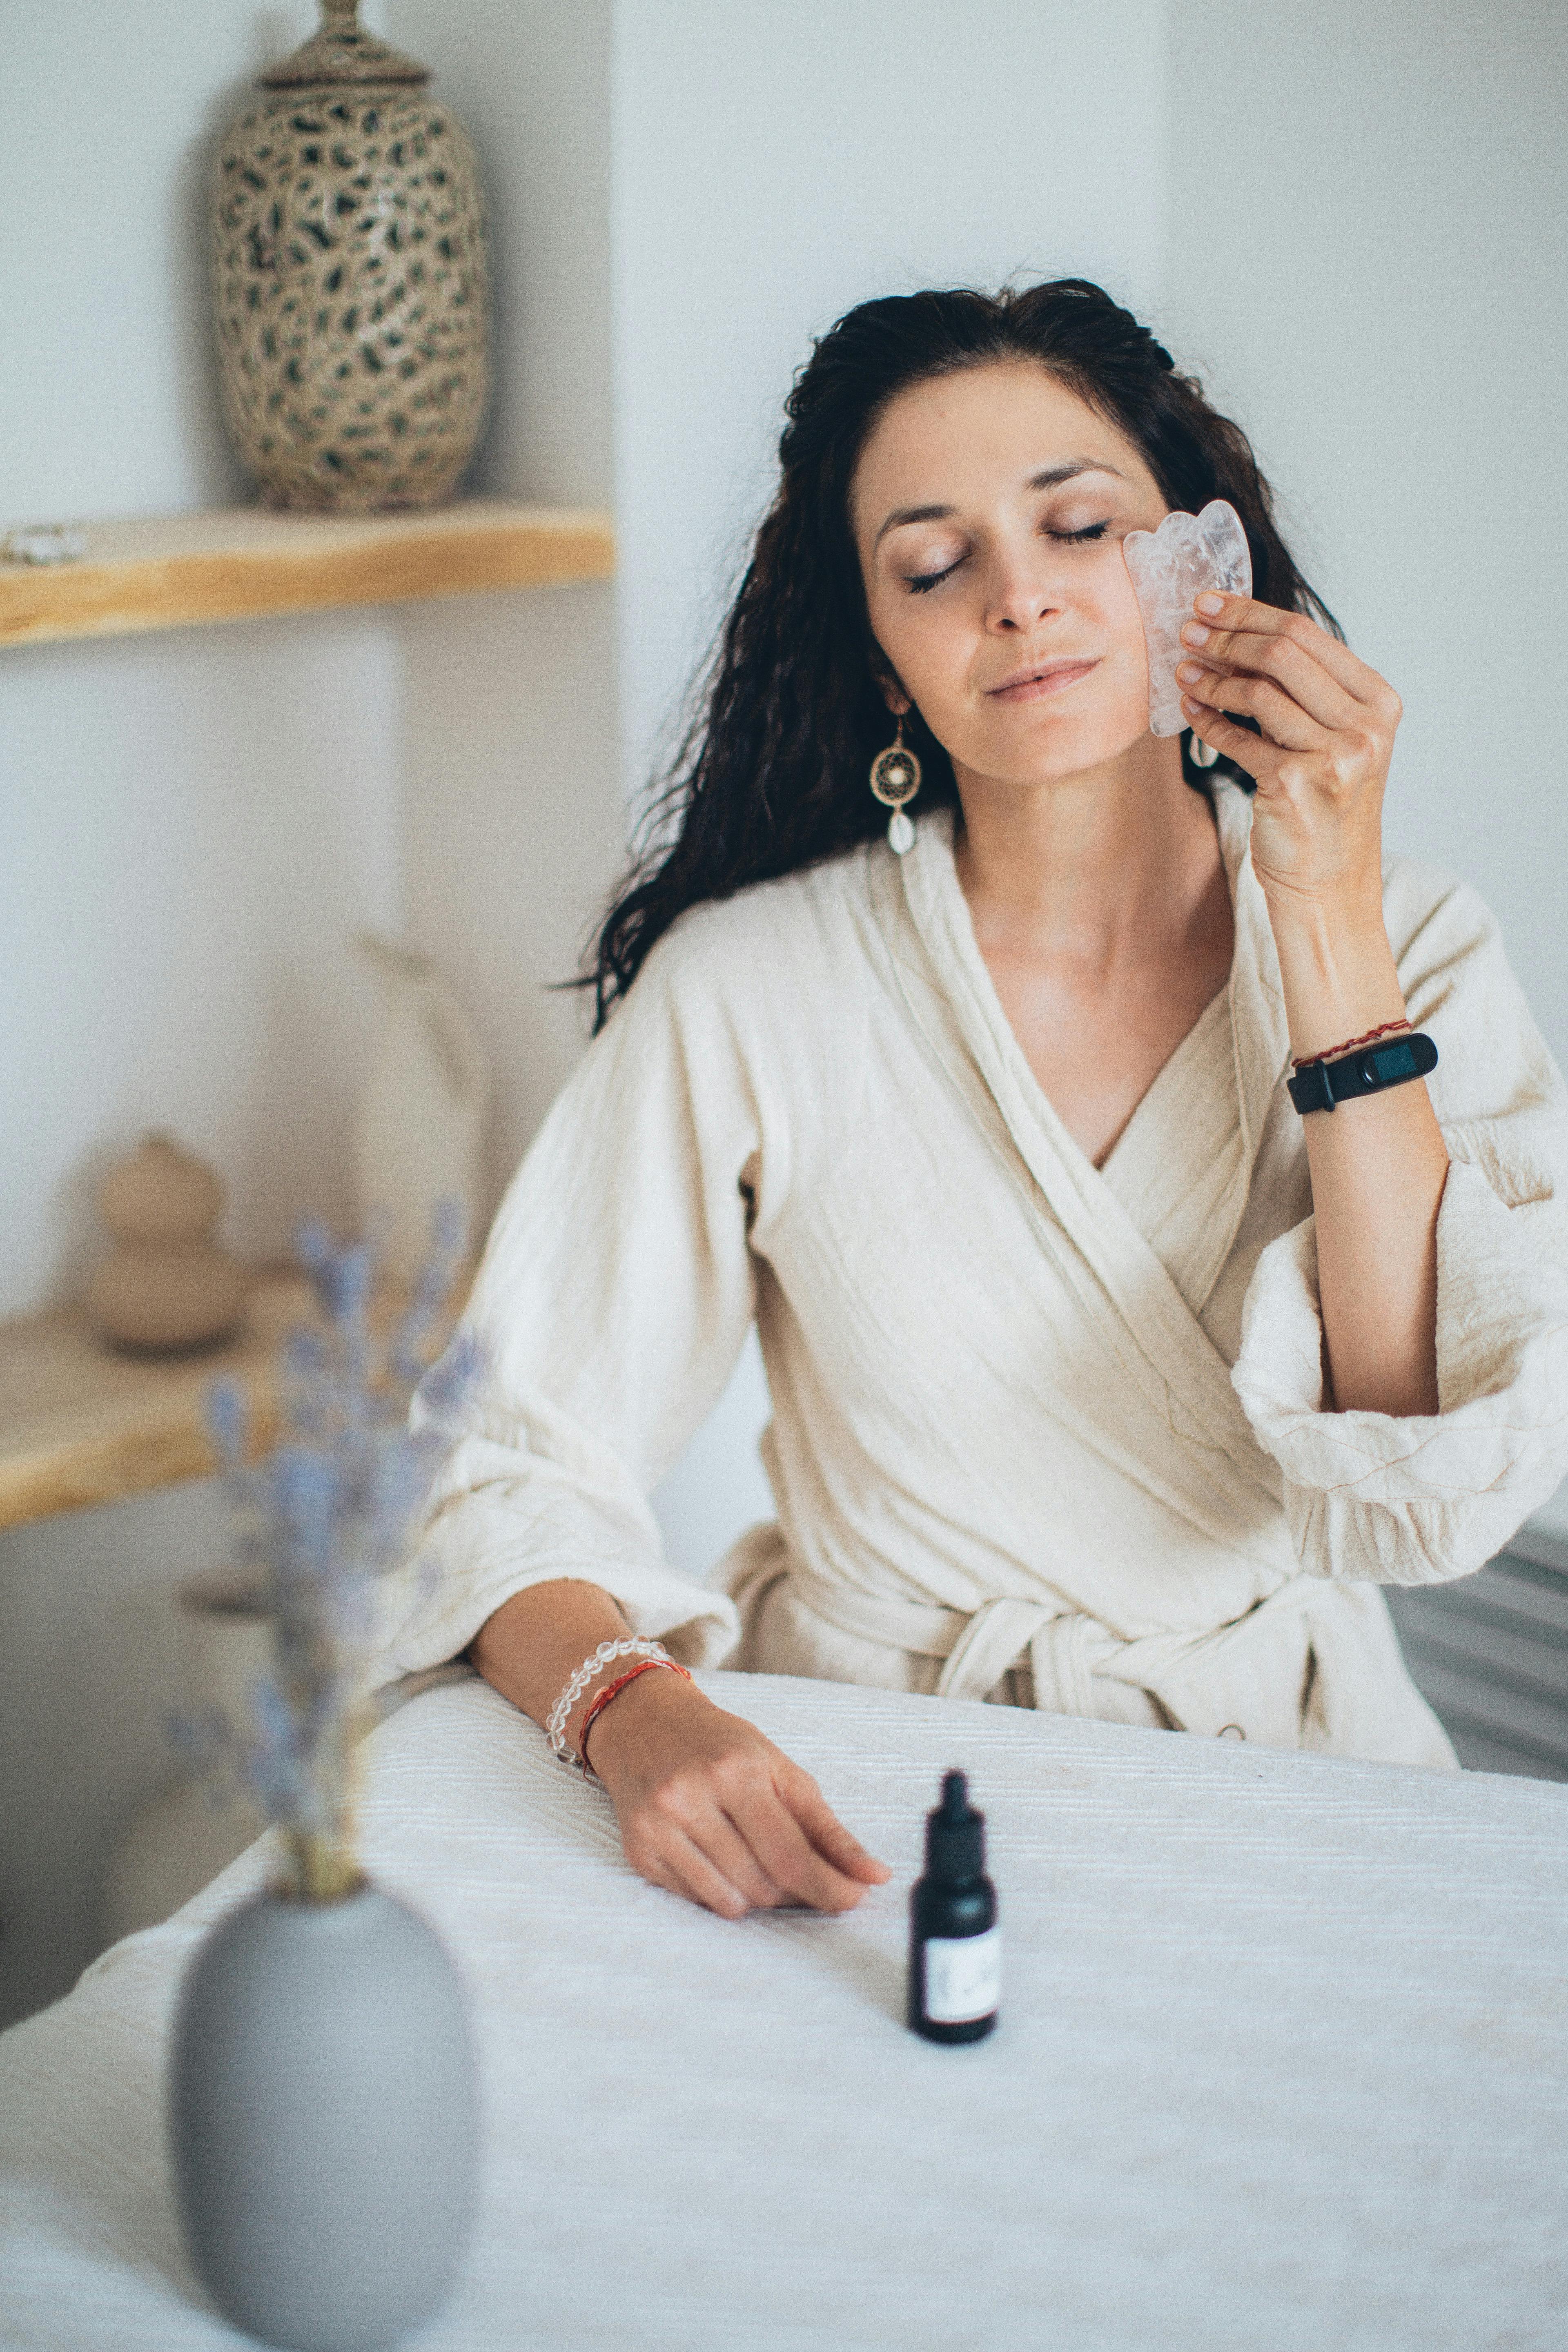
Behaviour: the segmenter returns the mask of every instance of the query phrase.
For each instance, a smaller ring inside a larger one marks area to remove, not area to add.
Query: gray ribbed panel
[[[1568,1544],[1524,1529],[1485,1570],[1451,1584],[1389,1591],[1387,1597],[1413,1677],[1453,1738],[1462,1763],[1470,1769],[1568,1780]]]

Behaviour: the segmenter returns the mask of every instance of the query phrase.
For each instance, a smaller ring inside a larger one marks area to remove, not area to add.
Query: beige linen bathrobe
[[[1214,801],[1236,915],[1233,970],[1097,1171],[1032,1076],[976,947],[944,811],[925,817],[906,859],[879,845],[685,915],[664,939],[553,1107],[499,1212],[467,1315],[488,1369],[448,1423],[452,1442],[381,1669],[388,1677],[450,1660],[510,1594],[548,1578],[589,1579],[684,1659],[980,1698],[1369,1758],[1452,1764],[1452,1748],[1406,1675],[1378,1584],[1447,1580],[1481,1566],[1568,1472],[1568,1098],[1476,893],[1420,864],[1386,861],[1384,910],[1410,1017],[1440,1049],[1431,1093],[1451,1159],[1438,1221],[1437,1415],[1324,1412],[1314,1232],[1302,1124],[1287,1098],[1288,1025],[1268,910],[1248,856],[1251,799],[1223,782]],[[778,1520],[742,1539],[707,1587],[666,1562],[647,1498],[720,1393],[755,1318],[773,1403],[763,1450]]]

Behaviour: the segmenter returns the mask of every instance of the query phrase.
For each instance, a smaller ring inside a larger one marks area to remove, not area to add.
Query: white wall
[[[71,1295],[105,1244],[94,1198],[98,1178],[153,1125],[169,1127],[222,1171],[230,1189],[226,1234],[247,1255],[287,1255],[295,1218],[310,1205],[345,1220],[347,1116],[365,1049],[373,997],[348,948],[357,924],[396,930],[401,916],[396,792],[398,676],[394,638],[383,616],[337,616],[7,651],[0,675],[0,1313]]]
[[[150,1123],[170,1123],[228,1180],[227,1238],[247,1253],[284,1253],[301,1208],[349,1221],[346,1139],[374,1001],[347,946],[358,924],[403,930],[446,961],[468,1000],[496,1070],[491,1191],[499,1191],[580,1044],[581,1005],[542,991],[572,970],[580,932],[621,854],[613,595],[606,586],[5,652],[0,676],[0,1313],[72,1292],[101,1243],[91,1199],[97,1174]],[[28,230],[0,247],[0,520],[159,511],[246,495],[225,446],[209,352],[203,195],[212,144],[253,73],[311,30],[314,6],[182,0],[0,0],[0,77],[11,103],[0,159],[0,204]],[[162,1718],[178,1696],[182,1652],[172,1589],[222,1557],[227,1528],[212,1486],[205,1483],[0,1534],[0,2021],[62,1989],[95,1947],[97,1874],[116,1826],[174,1768]],[[384,0],[364,17],[427,60],[478,135],[494,203],[500,392],[475,483],[552,500],[609,504],[607,7]]]
[[[616,735],[617,655],[614,593],[609,584],[409,606],[396,616],[403,665],[402,794],[408,933],[454,976],[492,1058],[498,1087],[489,1140],[490,1199],[496,1201],[587,1034],[584,999],[552,989],[575,972],[584,935],[622,861],[625,838]],[[498,395],[474,486],[557,503],[610,506],[609,0],[580,0],[569,10],[538,0],[385,0],[389,37],[439,68],[440,87],[475,133],[490,200],[496,277]]]
[[[1361,653],[1394,683],[1405,705],[1385,813],[1389,845],[1467,877],[1492,904],[1536,1015],[1560,1063],[1568,1065],[1568,829],[1563,715],[1568,705],[1568,578],[1559,551],[1568,533],[1568,304],[1563,299],[1568,230],[1568,13],[1558,0],[1424,0],[1420,6],[1334,0],[1259,8],[1247,0],[1173,0],[1171,41],[1168,323],[1178,353],[1197,360],[1255,436],[1265,470],[1283,490],[1316,581]]]
[[[689,674],[710,636],[768,492],[784,394],[814,339],[858,299],[939,282],[993,286],[1012,274],[1089,274],[1143,309],[1159,294],[1166,131],[1163,0],[1008,0],[983,13],[936,0],[795,0],[791,6],[735,7],[730,0],[620,0],[614,66],[615,371],[624,730],[630,788],[645,779]],[[772,1511],[755,1446],[768,1411],[759,1351],[752,1340],[724,1398],[657,1499],[668,1549],[684,1566],[704,1572],[744,1525]]]
[[[0,676],[0,1313],[68,1295],[102,1241],[91,1200],[93,1177],[148,1124],[167,1124],[215,1160],[231,1188],[227,1237],[250,1255],[280,1255],[303,1207],[348,1213],[342,1171],[352,1073],[363,1055],[372,996],[345,950],[355,922],[398,926],[396,644],[385,615],[362,614],[6,652]],[[0,530],[11,521],[175,510],[247,495],[220,425],[205,284],[205,192],[213,145],[256,70],[310,29],[311,5],[97,5],[97,0],[0,0],[0,75],[11,103],[0,154],[0,216],[25,226],[0,252]]]
[[[0,215],[13,226],[4,248],[5,360],[0,380],[0,518],[132,515],[219,502],[242,495],[244,479],[224,439],[205,319],[204,191],[211,147],[255,71],[304,35],[315,13],[307,5],[189,5],[189,0],[0,0],[0,79],[9,100],[0,154]]]
[[[736,7],[731,0],[619,0],[614,59],[615,388],[626,743],[631,782],[640,783],[663,719],[721,614],[751,525],[765,503],[784,394],[816,337],[858,300],[936,282],[994,285],[1011,274],[1088,273],[1144,304],[1158,291],[1166,126],[1164,0],[1005,0],[982,14],[942,0],[791,0],[791,5]]]

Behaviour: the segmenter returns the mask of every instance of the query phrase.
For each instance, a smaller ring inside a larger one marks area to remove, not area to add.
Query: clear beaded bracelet
[[[553,1755],[562,1764],[581,1766],[582,1759],[566,1746],[565,1728],[574,1706],[593,1679],[617,1657],[636,1655],[671,1664],[675,1663],[663,1644],[657,1640],[629,1637],[616,1641],[605,1640],[577,1669],[551,1709],[546,1725]]]

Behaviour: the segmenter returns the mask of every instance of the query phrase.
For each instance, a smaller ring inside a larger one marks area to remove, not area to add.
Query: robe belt
[[[1162,1633],[1122,1641],[1097,1619],[1048,1600],[993,1599],[971,1612],[868,1593],[828,1583],[792,1561],[789,1582],[812,1612],[847,1634],[944,1661],[934,1690],[939,1696],[983,1700],[1010,1669],[1026,1658],[1033,1671],[1036,1708],[1092,1717],[1094,1676],[1101,1675],[1150,1692],[1178,1728],[1215,1736],[1230,1729],[1271,1745],[1299,1745],[1311,1651],[1310,1614],[1330,1591],[1321,1579],[1297,1575],[1237,1619],[1202,1633]]]

